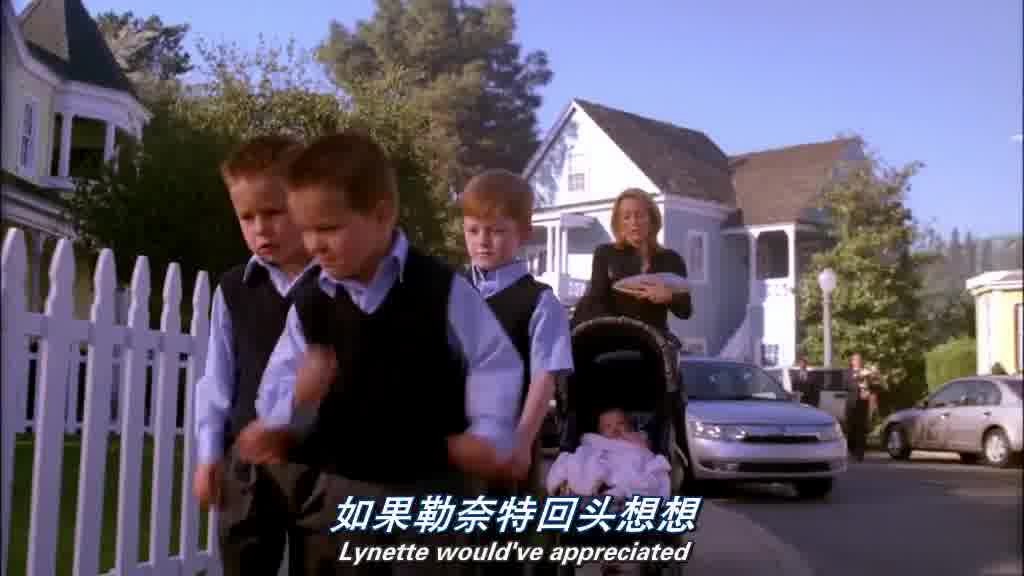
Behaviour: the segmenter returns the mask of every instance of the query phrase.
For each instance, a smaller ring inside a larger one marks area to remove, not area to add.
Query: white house
[[[531,269],[540,279],[554,287],[560,299],[569,307],[582,295],[590,278],[592,250],[600,243],[611,241],[610,215],[614,198],[627,187],[639,187],[653,194],[665,222],[659,241],[683,255],[693,287],[694,313],[688,321],[671,320],[672,330],[690,352],[713,355],[722,353],[772,365],[793,365],[801,335],[795,286],[811,255],[824,246],[826,213],[818,207],[821,192],[845,165],[865,159],[857,139],[843,139],[729,156],[705,134],[575,98],[565,109],[524,171],[538,198],[534,217],[535,235],[526,249]]]
[[[2,117],[2,216],[4,229],[14,225],[26,231],[29,239],[29,304],[38,309],[41,305],[44,254],[52,251],[58,238],[73,235],[61,207],[61,194],[73,189],[73,178],[87,176],[92,169],[113,156],[117,146],[127,139],[138,139],[150,115],[137,98],[131,84],[116,61],[94,21],[80,0],[35,0],[18,16],[11,0],[2,0],[2,33],[3,96]]]

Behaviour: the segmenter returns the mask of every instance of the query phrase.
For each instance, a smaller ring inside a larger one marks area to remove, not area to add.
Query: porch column
[[[552,267],[551,272],[555,274],[557,279],[562,273],[561,262],[561,244],[562,236],[561,231],[562,229],[560,223],[555,223],[551,229],[552,245],[553,243],[551,257]]]
[[[113,123],[107,122],[105,125],[104,159],[104,161],[108,162],[113,158],[116,132],[116,127]]]
[[[568,274],[568,228],[564,227],[560,229],[560,248],[559,252],[560,264],[560,272],[563,274]]]
[[[792,346],[790,355],[791,363],[795,364],[798,360],[797,355],[799,344],[798,337],[799,333],[798,290],[799,275],[796,246],[797,238],[797,232],[796,225],[789,225],[786,231],[787,237],[789,268],[789,282],[792,293],[792,303],[793,315],[791,323],[792,329],[792,338],[789,344]]]
[[[763,298],[758,280],[758,251],[757,247],[759,232],[753,230],[749,237],[749,282],[748,317],[750,321],[750,339],[751,361],[759,367],[763,363],[761,346],[763,334]]]
[[[555,240],[554,227],[551,225],[545,225],[545,240],[546,244],[545,261],[545,273],[551,273],[554,269]]]
[[[61,136],[58,176],[62,178],[69,178],[70,154],[70,150],[74,117],[72,113],[66,111],[62,113]]]
[[[755,295],[757,294],[758,282],[757,274],[758,272],[758,252],[757,248],[759,232],[754,231],[750,233],[749,240],[749,301],[750,305],[755,305]],[[756,304],[760,304],[759,300]]]

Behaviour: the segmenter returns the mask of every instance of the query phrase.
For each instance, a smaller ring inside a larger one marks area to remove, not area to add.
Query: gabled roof
[[[1013,270],[991,271],[973,277],[966,280],[966,289],[973,294],[978,294],[986,291],[995,289],[1010,290],[1020,290],[1024,284],[1024,272],[1020,269]]]
[[[717,203],[726,206],[735,206],[735,196],[728,174],[728,156],[704,133],[575,98],[580,108],[611,138],[630,159],[663,192]]]
[[[134,88],[114,57],[96,23],[79,0],[34,0],[20,15],[20,26],[27,45],[34,56],[64,79],[91,85],[125,92],[135,96]]]
[[[737,206],[741,211],[734,223],[748,225],[767,224],[800,221],[806,212],[815,208],[818,197],[843,160],[848,159],[852,148],[859,147],[859,141],[854,137],[742,154],[731,158],[732,180],[736,195]]]
[[[809,211],[814,209],[819,195],[845,159],[861,158],[859,139],[847,138],[748,153],[729,157],[704,133],[576,98],[563,112],[526,168],[525,174],[529,176],[544,156],[576,106],[585,113],[662,192],[716,203],[727,208],[738,208],[722,226],[749,226],[798,222],[808,219]]]

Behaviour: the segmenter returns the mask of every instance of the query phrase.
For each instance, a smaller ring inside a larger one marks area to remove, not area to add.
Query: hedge
[[[952,379],[976,374],[976,343],[974,339],[968,338],[959,338],[935,347],[926,354],[926,381],[930,392]]]

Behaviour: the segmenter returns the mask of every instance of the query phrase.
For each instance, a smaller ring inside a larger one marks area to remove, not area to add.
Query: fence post
[[[64,421],[68,365],[71,349],[74,320],[73,313],[74,267],[73,246],[67,238],[61,238],[58,243],[49,270],[50,286],[45,308],[45,320],[40,363],[41,371],[37,417],[34,424],[35,448],[31,508],[32,520],[30,530],[26,573],[35,576],[51,576],[55,569],[64,440]]]
[[[183,574],[194,574],[196,567],[196,558],[198,542],[199,514],[198,502],[192,492],[192,476],[195,463],[194,409],[195,389],[198,379],[204,375],[209,323],[210,290],[206,272],[200,271],[197,276],[192,301],[192,317],[190,330],[193,346],[189,358],[186,376],[186,384],[183,426],[184,445],[183,460],[183,475],[180,525]],[[215,533],[209,533],[208,542],[216,542]]]
[[[8,564],[13,476],[15,461],[15,432],[24,422],[24,410],[19,410],[21,406],[22,387],[27,385],[28,368],[27,355],[28,351],[24,324],[27,308],[25,288],[27,268],[27,257],[24,233],[18,229],[10,229],[7,233],[3,244],[1,281],[2,285],[2,358],[3,384],[0,388],[0,408],[3,412],[0,433],[0,505],[2,512],[0,523],[0,567],[5,573]]]
[[[115,573],[121,576],[129,576],[137,571],[140,486],[142,458],[143,414],[146,390],[147,354],[152,338],[149,328],[150,272],[146,256],[137,256],[131,287],[131,302],[128,314],[127,335],[122,362],[123,377],[122,382],[123,397],[120,406],[121,433],[120,440],[118,523],[116,546]]]
[[[113,367],[113,349],[115,338],[115,310],[116,268],[113,251],[104,248],[100,253],[94,276],[94,300],[91,312],[92,340],[89,344],[82,428],[82,442],[80,459],[74,555],[74,575],[91,576],[99,572],[99,552],[101,531],[95,528],[96,521],[102,522],[111,390]],[[77,377],[70,384],[77,387]]]
[[[155,418],[152,426],[154,440],[150,542],[150,560],[154,566],[154,571],[159,574],[168,560],[170,540],[170,508],[173,490],[174,454],[176,435],[176,417],[181,347],[181,322],[180,313],[181,291],[180,270],[178,264],[173,262],[168,265],[163,290],[163,310],[161,315],[162,349],[158,355],[159,361],[157,379],[153,394],[155,405]]]

